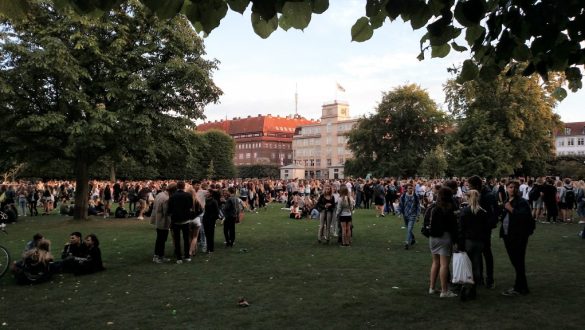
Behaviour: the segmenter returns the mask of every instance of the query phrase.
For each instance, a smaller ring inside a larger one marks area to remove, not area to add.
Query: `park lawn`
[[[257,214],[246,214],[246,219],[236,227],[236,247],[227,249],[223,247],[223,227],[216,227],[216,252],[211,256],[200,254],[187,264],[155,264],[151,262],[156,232],[147,221],[94,218],[88,221],[76,221],[57,215],[20,218],[19,223],[8,226],[9,236],[0,235],[0,243],[11,250],[13,258],[18,257],[25,243],[38,231],[53,241],[53,254],[58,258],[70,232],[95,233],[99,236],[106,271],[86,276],[56,275],[51,282],[30,286],[18,286],[9,274],[0,279],[0,328],[19,329],[42,326],[52,329],[70,329],[74,327],[124,329],[224,329],[243,328],[266,329],[291,328],[316,329],[409,328],[443,328],[458,329],[479,328],[502,329],[529,328],[582,328],[585,305],[585,241],[576,236],[581,225],[539,225],[529,242],[527,261],[528,278],[531,294],[521,297],[504,297],[499,293],[513,285],[514,273],[501,241],[493,235],[497,290],[479,289],[477,300],[463,303],[456,299],[441,299],[427,294],[430,259],[427,240],[419,234],[420,222],[416,227],[417,244],[409,251],[403,249],[404,231],[401,218],[391,216],[376,219],[373,210],[358,210],[354,216],[355,231],[352,247],[318,244],[316,237],[318,222],[314,220],[291,220],[278,203]],[[237,307],[239,297],[246,297],[250,304],[248,308]],[[170,240],[167,244],[167,256],[173,255]]]

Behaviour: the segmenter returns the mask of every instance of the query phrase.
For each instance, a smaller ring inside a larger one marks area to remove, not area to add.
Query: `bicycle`
[[[4,247],[0,245],[0,278],[8,271],[10,264],[10,255],[7,249]],[[6,224],[1,222],[0,226],[0,230],[6,234],[7,234],[6,228]],[[2,218],[2,214],[0,214],[0,219],[0,220],[4,220],[6,219],[1,219]]]

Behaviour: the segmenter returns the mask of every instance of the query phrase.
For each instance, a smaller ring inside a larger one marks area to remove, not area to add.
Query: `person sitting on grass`
[[[298,202],[294,201],[290,208],[290,218],[293,219],[301,219],[302,217],[302,212],[300,207],[299,206]]]
[[[69,242],[65,245],[61,256],[62,260],[61,267],[63,272],[74,272],[77,268],[77,258],[81,258],[87,256],[87,247],[82,241],[82,233],[78,232],[71,233]]]
[[[125,208],[125,204],[123,200],[121,198],[118,205],[118,206],[115,210],[114,217],[117,218],[127,218],[128,216],[128,212]]]
[[[90,234],[85,237],[84,243],[86,247],[85,254],[81,257],[75,258],[76,264],[74,271],[75,275],[81,275],[94,273],[100,271],[105,270],[103,264],[101,255],[101,251],[99,247],[99,240],[95,234]]]
[[[54,272],[53,261],[53,257],[50,251],[50,241],[45,239],[40,239],[37,245],[24,253],[21,260],[12,264],[12,271],[18,284],[29,284],[45,282],[51,278]]]
[[[23,253],[25,253],[37,247],[39,242],[45,237],[40,233],[37,233],[33,235],[33,239],[32,240],[27,242],[24,249]]]

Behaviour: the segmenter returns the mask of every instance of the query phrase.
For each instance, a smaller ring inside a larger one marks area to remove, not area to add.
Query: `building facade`
[[[245,118],[236,117],[231,120],[223,120],[205,123],[197,126],[197,131],[203,132],[212,129],[216,129],[224,131],[234,139],[235,143],[234,165],[242,165],[267,164],[280,166],[285,165],[292,164],[293,155],[292,146],[292,140],[296,128],[302,125],[318,123],[317,121],[309,120],[299,116],[290,116],[284,117],[260,114],[256,117],[249,116]]]
[[[555,136],[556,154],[558,156],[574,155],[585,156],[585,122],[574,122],[570,123],[564,123],[563,129],[557,132]]]
[[[322,117],[320,122],[304,125],[296,129],[292,142],[293,164],[281,168],[281,178],[285,179],[300,178],[323,178],[338,179],[344,178],[344,162],[353,156],[351,152],[347,147],[347,135],[358,120],[349,118],[349,106],[346,102],[335,101],[322,105]]]

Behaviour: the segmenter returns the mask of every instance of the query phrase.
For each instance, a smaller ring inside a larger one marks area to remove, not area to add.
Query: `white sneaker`
[[[137,220],[144,220],[144,217],[137,217]]]
[[[176,264],[181,264],[184,262],[182,260],[178,260],[177,259]]]
[[[457,297],[457,294],[454,293],[450,291],[446,291],[448,292],[441,292],[440,297],[441,298],[450,298]]]
[[[187,258],[183,260],[185,260],[185,262],[190,262],[193,260],[191,258]]]
[[[153,263],[160,264],[164,263],[163,262],[163,260],[157,257],[154,257],[153,259]]]
[[[438,293],[438,291],[434,289],[430,288],[429,288],[428,292],[430,296],[431,295]]]

